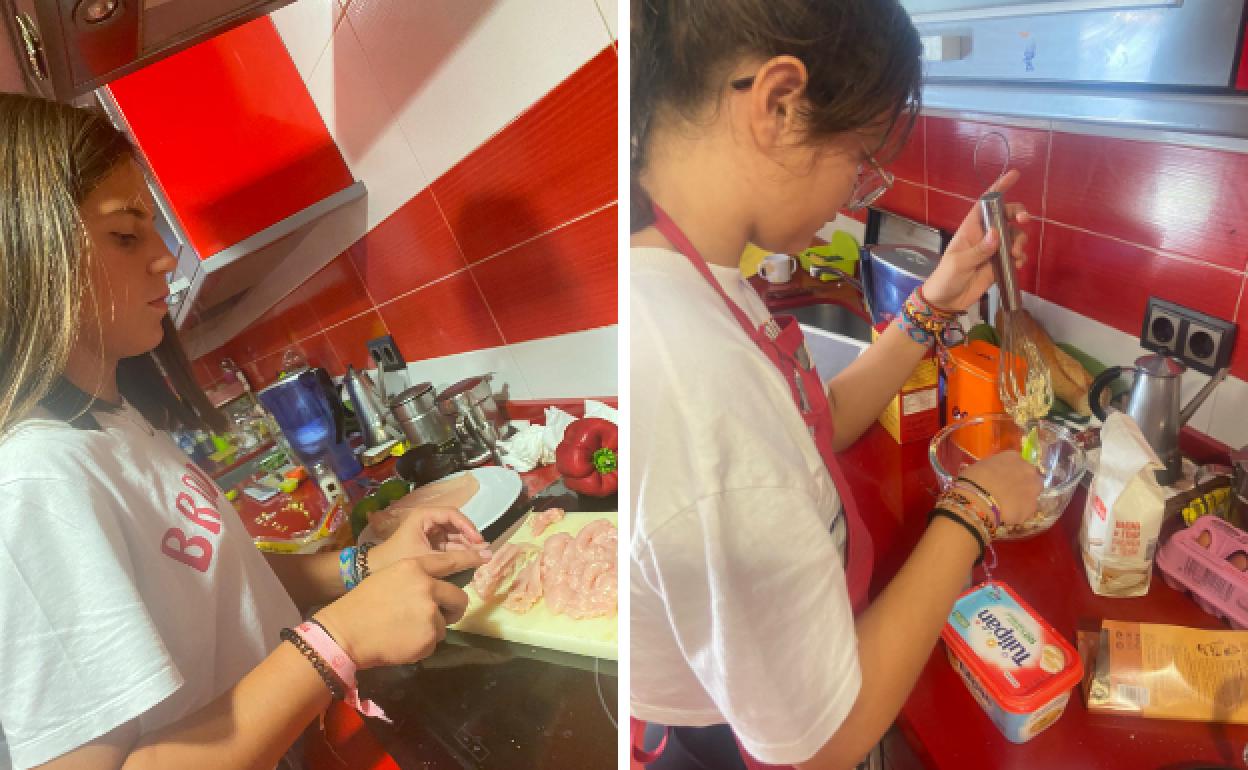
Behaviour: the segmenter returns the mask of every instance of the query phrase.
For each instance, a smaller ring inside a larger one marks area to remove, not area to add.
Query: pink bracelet
[[[365,716],[375,717],[390,722],[383,709],[372,701],[360,698],[356,678],[357,666],[329,634],[317,622],[305,621],[293,629],[332,669],[342,682],[345,692],[344,701]]]

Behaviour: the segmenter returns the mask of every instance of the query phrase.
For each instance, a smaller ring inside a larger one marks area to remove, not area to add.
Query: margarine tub
[[[1055,722],[1064,710],[1072,689],[1082,679],[1082,665],[1073,646],[1025,604],[1005,585],[996,582],[973,587],[958,599],[942,631],[950,661],[976,700],[1007,739],[1015,743],[1026,742]]]

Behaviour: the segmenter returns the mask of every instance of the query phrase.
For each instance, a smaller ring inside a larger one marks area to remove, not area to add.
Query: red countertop
[[[947,661],[939,642],[896,723],[912,750],[930,770],[1046,769],[1077,770],[1194,768],[1203,762],[1243,768],[1248,726],[1218,725],[1088,714],[1077,690],[1059,721],[1026,744],[1010,744],[990,722]],[[1076,542],[1085,494],[1080,488],[1057,526],[1031,540],[996,545],[1000,563],[994,572],[1074,644],[1076,629],[1093,630],[1106,618],[1212,628],[1226,627],[1155,575],[1148,595],[1134,599],[1112,599],[1093,596],[1083,572]],[[872,588],[878,592],[897,571],[921,535],[938,487],[928,461],[926,441],[899,446],[877,423],[841,457],[855,500],[868,519],[877,558]],[[1202,461],[1216,455],[1220,447],[1188,431],[1184,437],[1184,449]]]

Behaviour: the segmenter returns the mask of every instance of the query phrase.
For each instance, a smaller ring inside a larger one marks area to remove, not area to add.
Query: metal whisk
[[[1054,398],[1049,371],[1028,331],[1029,318],[1023,309],[1012,256],[1012,243],[1003,195],[998,192],[988,192],[979,199],[985,230],[996,230],[999,236],[998,250],[993,262],[1002,305],[1001,341],[998,376],[998,391],[1005,410],[1020,426],[1047,415]]]

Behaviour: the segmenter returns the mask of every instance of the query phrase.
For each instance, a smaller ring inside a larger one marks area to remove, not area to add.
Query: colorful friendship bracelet
[[[963,476],[958,476],[954,482],[954,486],[962,485],[964,487],[970,487],[988,506],[994,517],[996,525],[999,528],[1003,523],[1001,510],[994,496],[984,487],[973,480]]]
[[[339,552],[339,571],[340,577],[346,590],[349,591],[356,587],[359,582],[359,577],[356,569],[357,549],[354,545]]]

